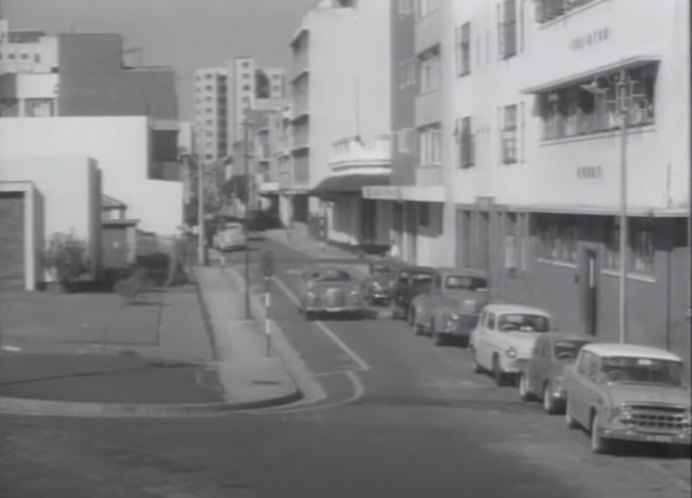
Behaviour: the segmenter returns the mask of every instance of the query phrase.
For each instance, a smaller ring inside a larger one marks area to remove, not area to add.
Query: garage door
[[[25,209],[23,193],[0,193],[0,289],[9,290],[24,290],[24,248],[25,244],[24,235],[24,225]]]

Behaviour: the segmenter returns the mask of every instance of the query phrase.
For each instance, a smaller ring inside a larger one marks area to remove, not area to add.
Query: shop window
[[[502,115],[503,115],[502,132],[502,160],[503,164],[511,164],[517,162],[517,109],[517,105],[510,105],[504,107]]]
[[[577,260],[577,251],[578,229],[576,217],[568,215],[541,215],[536,218],[537,233],[539,244],[539,258],[548,261],[562,262],[575,264]]]
[[[430,227],[430,205],[427,203],[418,203],[418,225],[422,227]]]
[[[628,224],[627,271],[644,275],[653,275],[655,271],[654,230],[653,220],[646,218],[633,218],[628,219]],[[619,270],[621,257],[620,252],[620,234],[619,219],[613,217],[607,219],[604,224],[604,267],[613,270]]]

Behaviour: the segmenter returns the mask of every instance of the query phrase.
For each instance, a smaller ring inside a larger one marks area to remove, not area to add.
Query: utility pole
[[[204,167],[201,161],[198,154],[192,154],[197,164],[198,176],[198,263],[200,266],[204,266],[206,262],[205,253],[205,232],[204,209],[204,201],[205,203],[204,194]]]
[[[246,319],[251,319],[250,294],[250,263],[249,240],[250,184],[249,159],[249,130],[250,124],[246,117],[243,123],[244,138],[243,143],[244,166],[246,198],[245,201],[244,229],[246,241],[245,246],[245,314]]]
[[[620,218],[619,249],[620,257],[619,280],[619,338],[621,344],[627,342],[627,333],[628,329],[627,314],[627,252],[628,230],[627,205],[627,132],[630,94],[626,77],[626,70],[622,69],[619,76],[617,101],[620,108],[620,173],[619,177],[620,189]]]

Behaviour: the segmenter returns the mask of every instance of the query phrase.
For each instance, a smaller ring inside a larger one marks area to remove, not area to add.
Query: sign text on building
[[[582,179],[587,179],[600,178],[602,175],[602,169],[600,165],[590,166],[581,166],[577,168],[577,178]]]
[[[610,36],[610,28],[607,27],[594,30],[586,34],[576,38],[572,39],[570,46],[572,50],[580,50],[589,46],[606,41]]]

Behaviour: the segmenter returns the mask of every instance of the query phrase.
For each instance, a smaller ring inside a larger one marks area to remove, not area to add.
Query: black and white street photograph
[[[684,498],[692,494],[692,201],[692,3],[688,0],[0,0],[0,498]]]

